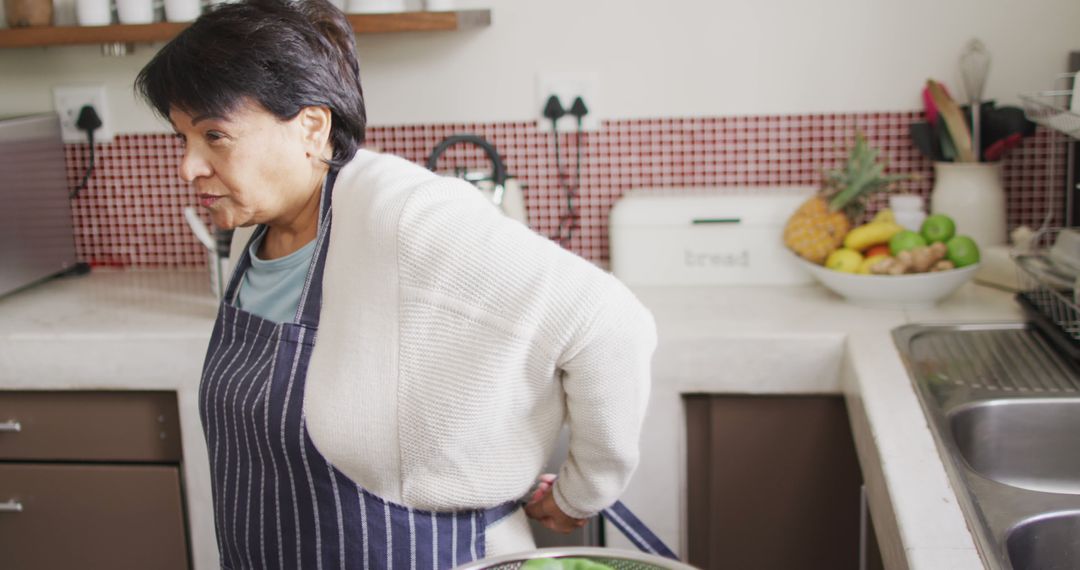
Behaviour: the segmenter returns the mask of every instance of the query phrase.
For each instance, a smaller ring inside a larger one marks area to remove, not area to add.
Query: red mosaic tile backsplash
[[[615,201],[628,189],[663,187],[697,188],[803,185],[817,185],[823,169],[836,167],[845,156],[856,126],[889,162],[889,172],[918,172],[919,178],[902,186],[904,191],[929,196],[933,178],[932,163],[920,155],[908,137],[908,124],[921,119],[921,112],[898,112],[768,116],[606,120],[599,131],[558,136],[563,173],[560,185],[552,134],[530,122],[376,127],[369,129],[369,145],[423,164],[434,146],[449,134],[478,133],[495,145],[511,173],[523,184],[530,225],[541,234],[555,237],[567,204],[564,188],[576,186],[577,223],[565,247],[601,265],[608,265],[608,212]],[[93,264],[137,267],[204,266],[206,253],[185,225],[182,208],[195,203],[190,190],[176,175],[182,151],[177,140],[169,134],[118,135],[113,142],[95,146],[97,169],[88,186],[73,203],[78,256]],[[1063,136],[1041,129],[1006,156],[1003,169],[1010,228],[1022,224],[1038,228],[1047,212],[1047,189],[1064,186],[1066,145]],[[477,147],[457,145],[439,160],[438,170],[486,168],[487,161]],[[75,187],[89,158],[86,144],[67,145],[68,181]],[[1058,224],[1064,201],[1060,191],[1054,191],[1049,206]],[[581,167],[579,180],[575,170],[579,151]]]

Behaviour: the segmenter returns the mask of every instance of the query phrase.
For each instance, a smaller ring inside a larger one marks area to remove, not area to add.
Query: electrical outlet
[[[582,122],[583,131],[599,131],[600,123],[597,113],[598,104],[597,89],[597,78],[595,73],[544,73],[537,76],[537,96],[535,107],[538,119],[538,128],[542,130],[550,130],[550,119],[543,116],[543,111],[550,96],[554,95],[558,97],[563,108],[569,111],[576,97],[581,97],[589,111]],[[558,132],[575,132],[577,128],[577,119],[569,114],[558,120],[556,125]]]
[[[109,117],[105,85],[82,85],[80,86],[58,86],[53,88],[54,107],[60,117],[63,141],[69,143],[87,142],[87,133],[76,126],[77,121],[80,111],[84,105],[92,105],[102,122],[102,126],[94,131],[94,142],[110,142],[113,138],[113,126]]]

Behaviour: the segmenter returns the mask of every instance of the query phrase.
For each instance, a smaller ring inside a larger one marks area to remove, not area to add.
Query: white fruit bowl
[[[792,253],[801,265],[823,285],[853,303],[864,306],[884,308],[929,308],[950,295],[971,279],[978,270],[979,264],[970,265],[962,268],[930,273],[899,275],[872,275],[838,272],[810,262]]]

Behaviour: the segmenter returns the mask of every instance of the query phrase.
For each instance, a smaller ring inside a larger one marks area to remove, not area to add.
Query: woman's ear
[[[308,156],[318,161],[331,158],[332,152],[330,137],[332,118],[331,112],[327,107],[317,106],[311,106],[302,108],[297,118],[302,132],[304,146]]]

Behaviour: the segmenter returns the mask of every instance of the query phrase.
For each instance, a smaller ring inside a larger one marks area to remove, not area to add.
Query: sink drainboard
[[[908,349],[910,362],[918,376],[958,386],[996,391],[1010,391],[1040,393],[1080,393],[1080,380],[1067,361],[1054,352],[1044,339],[1035,332],[1025,328],[1007,328],[1003,329],[970,330],[960,334],[950,329],[926,332],[912,338]]]

